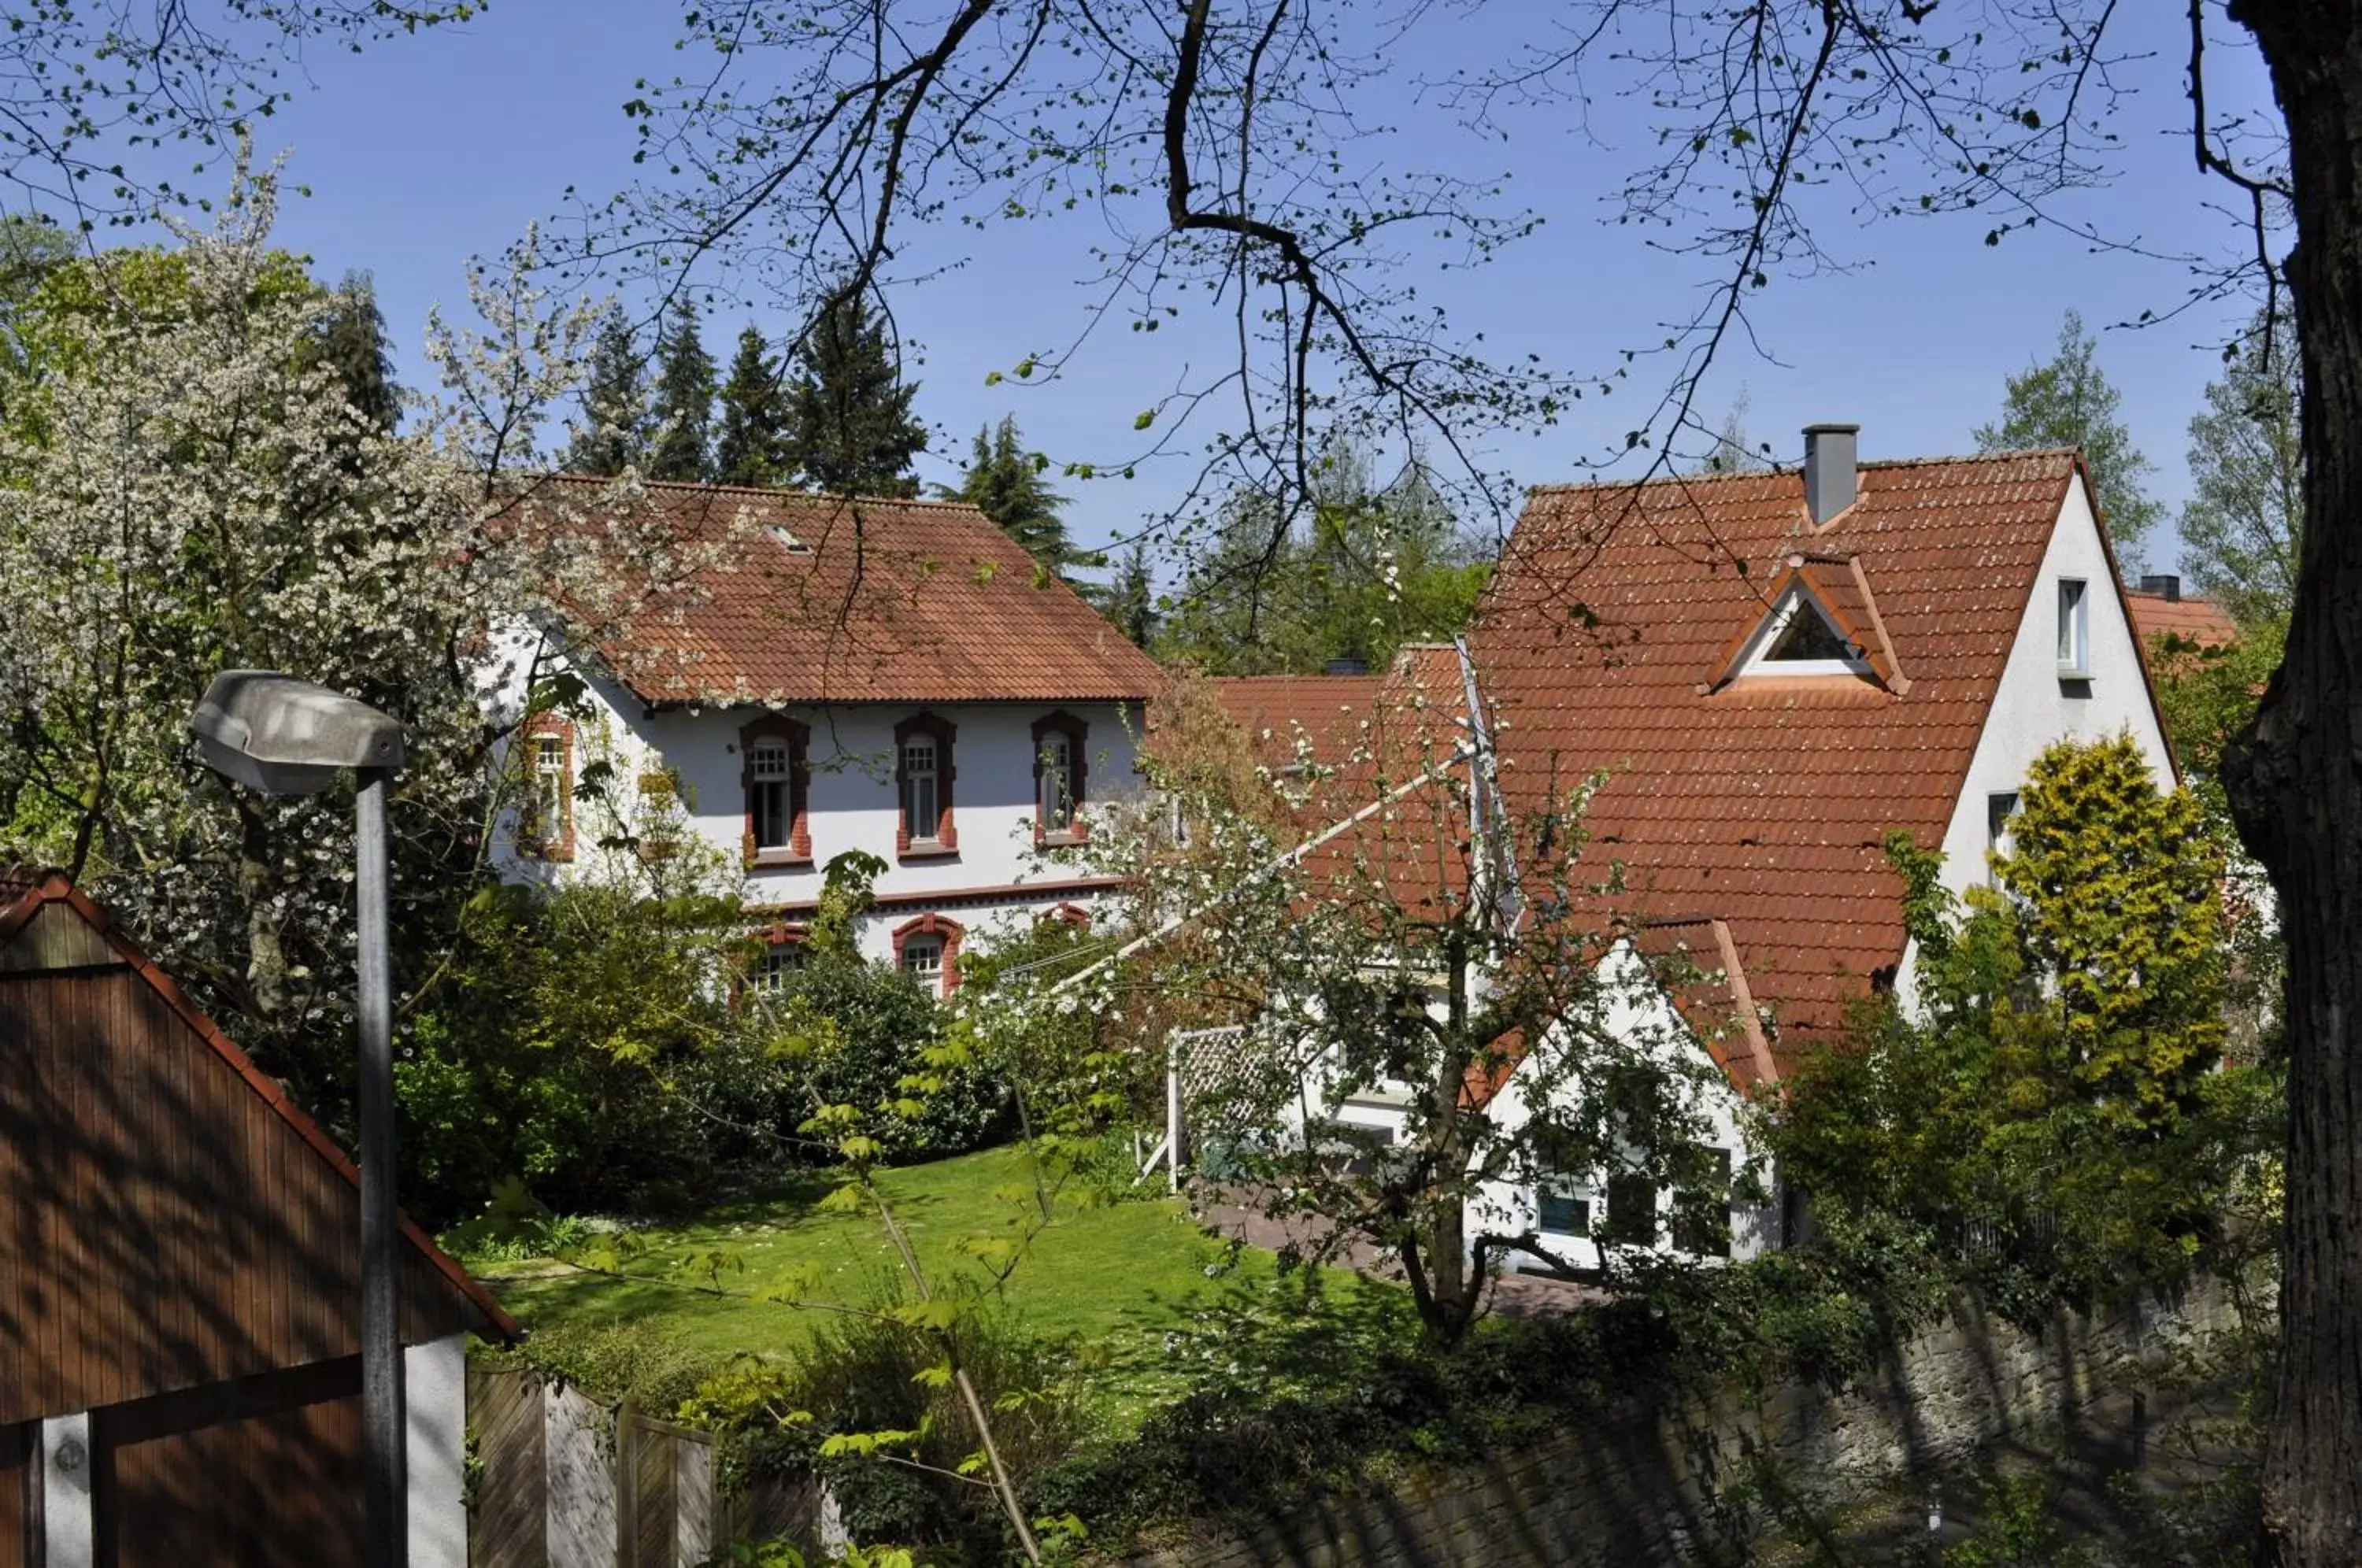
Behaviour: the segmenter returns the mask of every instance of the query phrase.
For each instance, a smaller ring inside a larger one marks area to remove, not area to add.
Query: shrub
[[[777,1115],[783,1132],[792,1132],[822,1104],[852,1106],[865,1114],[866,1130],[887,1159],[946,1156],[985,1146],[1008,1126],[1009,1094],[1003,1079],[978,1065],[957,1066],[944,1074],[940,1088],[914,1098],[903,1080],[927,1070],[923,1055],[944,1039],[944,1010],[912,977],[890,966],[866,963],[855,957],[822,954],[789,978],[765,1010],[774,1053],[786,1059],[785,1088]]]

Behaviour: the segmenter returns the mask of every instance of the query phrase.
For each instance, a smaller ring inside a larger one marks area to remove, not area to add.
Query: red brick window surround
[[[741,999],[771,996],[781,988],[789,977],[805,962],[806,926],[778,922],[754,933],[761,945],[752,957],[742,978]]]
[[[1070,901],[1060,903],[1041,916],[1042,920],[1073,927],[1077,933],[1086,933],[1090,930],[1091,920],[1088,911]]]
[[[517,844],[520,854],[553,862],[569,863],[575,858],[576,725],[561,715],[546,711],[530,715],[520,732],[522,799],[517,818]]]
[[[1037,844],[1074,844],[1087,841],[1087,828],[1080,814],[1086,797],[1087,723],[1072,714],[1059,710],[1036,720],[1032,725],[1035,823],[1034,834]]]
[[[961,925],[939,914],[927,913],[897,927],[892,933],[893,960],[897,967],[925,983],[933,981],[939,995],[946,996],[958,986],[958,955],[965,931]]]
[[[809,864],[812,857],[810,814],[809,726],[779,715],[767,714],[744,726],[739,736],[745,803],[744,860],[750,867]]]
[[[898,857],[909,859],[955,854],[958,850],[954,808],[955,725],[938,716],[924,711],[903,720],[893,728],[899,810],[896,845]]]

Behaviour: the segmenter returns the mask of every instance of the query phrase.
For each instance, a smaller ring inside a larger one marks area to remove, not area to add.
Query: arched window
[[[746,988],[756,996],[774,995],[783,988],[789,977],[801,968],[806,959],[804,927],[778,924],[762,933],[763,946],[755,956],[745,975]]]
[[[1087,723],[1063,710],[1043,717],[1032,724],[1036,811],[1035,836],[1038,843],[1070,843],[1083,841],[1087,832],[1079,813],[1085,801]]]
[[[900,807],[897,834],[897,856],[911,857],[956,853],[957,844],[954,812],[954,786],[956,771],[954,760],[955,725],[933,714],[922,712],[901,722],[895,726],[896,768]]]
[[[808,726],[777,715],[766,715],[743,728],[740,737],[745,808],[744,855],[748,866],[799,864],[811,860],[809,801]]]
[[[898,927],[892,933],[894,963],[939,996],[948,995],[958,984],[958,956],[965,928],[939,914],[928,913]]]

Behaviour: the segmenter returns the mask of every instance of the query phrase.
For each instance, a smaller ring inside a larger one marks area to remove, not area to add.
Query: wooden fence
[[[719,1484],[712,1434],[601,1404],[574,1390],[524,1371],[469,1369],[469,1424],[477,1462],[471,1498],[470,1568],[698,1568],[723,1554],[734,1540],[790,1539],[811,1546],[819,1533],[822,1501],[815,1485],[770,1481],[727,1495]]]

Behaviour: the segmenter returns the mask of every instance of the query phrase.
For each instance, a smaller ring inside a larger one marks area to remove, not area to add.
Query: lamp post
[[[398,1310],[389,959],[387,780],[404,760],[403,732],[393,718],[334,690],[271,670],[226,670],[216,677],[192,716],[191,731],[207,765],[238,783],[274,796],[315,793],[351,768],[357,784],[358,996],[360,1239],[362,1298],[360,1342],[364,1411],[365,1562],[371,1568],[400,1568],[408,1562],[403,1394]]]

